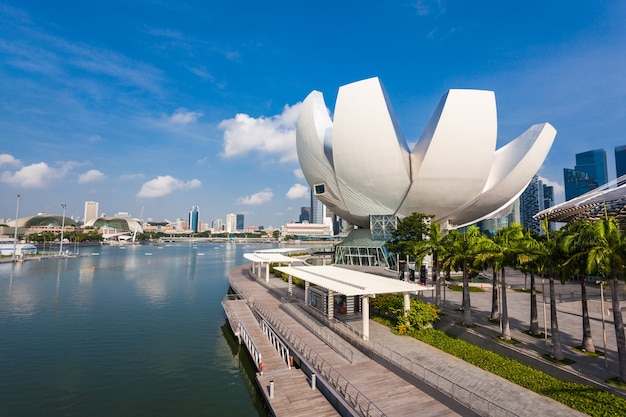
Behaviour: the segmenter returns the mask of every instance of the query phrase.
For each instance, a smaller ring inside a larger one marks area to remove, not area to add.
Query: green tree
[[[623,276],[625,264],[626,241],[620,231],[619,226],[615,218],[611,217],[604,220],[596,220],[594,223],[598,239],[590,249],[588,253],[587,264],[587,270],[588,272],[611,280],[611,294],[614,325],[617,343],[620,377],[621,381],[626,381],[626,338],[624,332],[624,327],[618,291],[619,276]]]
[[[597,229],[592,222],[585,220],[573,223],[567,227],[562,243],[563,249],[568,258],[564,265],[566,267],[564,271],[570,277],[574,275],[578,275],[580,283],[581,289],[582,320],[583,330],[582,348],[589,352],[595,352],[595,347],[592,336],[591,331],[586,285],[588,276],[587,262],[590,249],[598,243]]]
[[[430,228],[430,224],[431,216],[421,213],[414,213],[399,222],[396,227],[391,233],[391,238],[387,244],[387,248],[392,252],[397,254],[402,258],[412,254],[415,242],[424,240]]]
[[[463,273],[463,298],[462,307],[464,314],[463,320],[466,325],[473,325],[473,321],[471,313],[471,305],[469,287],[469,273],[477,258],[479,247],[487,236],[482,235],[478,227],[474,225],[467,228],[463,234],[453,230],[449,233],[446,242],[450,251],[443,264],[445,269],[449,269],[453,268],[457,270],[461,269]]]
[[[435,283],[435,305],[439,306],[441,301],[441,284],[440,273],[442,256],[447,249],[446,242],[440,228],[439,223],[431,223],[426,234],[426,239],[413,242],[412,252],[416,259],[416,264],[421,263],[421,259],[426,255],[432,255],[433,273],[433,280]]]

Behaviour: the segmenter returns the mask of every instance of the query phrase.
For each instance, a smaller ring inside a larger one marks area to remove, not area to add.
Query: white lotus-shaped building
[[[416,145],[410,150],[403,136],[384,88],[378,78],[371,78],[340,87],[332,121],[321,92],[312,91],[303,102],[297,126],[297,151],[303,173],[317,198],[336,214],[351,223],[363,228],[369,228],[370,215],[393,215],[403,218],[415,212],[429,214],[445,228],[461,227],[491,216],[509,205],[519,196],[542,165],[555,138],[556,130],[548,123],[534,125],[520,136],[500,149],[496,149],[497,118],[494,92],[479,90],[450,90],[443,96],[430,121]]]

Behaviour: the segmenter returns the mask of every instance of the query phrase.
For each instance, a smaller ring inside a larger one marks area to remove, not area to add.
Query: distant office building
[[[237,232],[241,232],[244,231],[244,215],[242,214],[237,214],[236,217],[236,230]]]
[[[226,218],[225,231],[228,233],[235,233],[237,229],[237,215],[233,213],[229,213],[231,214],[227,214]]]
[[[130,218],[131,216],[129,212],[117,212],[114,216],[114,217],[123,218]]]
[[[536,174],[527,187],[522,193],[520,197],[520,215],[521,223],[523,227],[537,233],[541,233],[541,226],[540,221],[533,218],[533,216],[543,210],[544,206],[544,185]]]
[[[546,209],[550,207],[554,206],[554,187],[543,184],[543,197],[544,201],[543,205],[543,209]]]
[[[570,200],[607,183],[608,179],[606,157],[606,153],[602,148],[581,153],[576,154],[576,165],[574,169],[564,169],[564,177],[566,200]]]
[[[188,215],[188,221],[189,229],[194,232],[198,232],[199,228],[199,210],[198,206],[193,205],[195,206],[192,206],[190,211]]]
[[[324,204],[315,196],[313,190],[311,190],[311,213],[309,221],[311,223],[319,224],[323,224],[326,216],[326,208]]]
[[[626,175],[626,145],[615,147],[615,154],[616,176],[617,178]],[[626,179],[618,182],[618,186],[626,183]]]
[[[299,217],[299,221],[300,223],[307,222],[311,222],[311,207],[308,207],[304,206],[306,207],[301,207],[301,212]]]
[[[99,203],[94,201],[86,201],[85,204],[84,211],[83,224],[85,224],[89,221],[94,220],[98,218]]]
[[[222,219],[217,219],[213,221],[212,226],[213,230],[216,231],[223,231],[224,229],[224,225]]]

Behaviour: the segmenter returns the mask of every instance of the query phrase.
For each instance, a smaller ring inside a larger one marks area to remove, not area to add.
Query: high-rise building
[[[213,230],[217,232],[223,231],[224,229],[224,227],[222,219],[217,219],[213,221],[212,226]]]
[[[608,179],[606,157],[606,153],[604,149],[596,149],[581,153],[576,154],[576,165],[574,169],[564,169],[564,177],[566,200],[570,200],[607,183]]]
[[[98,218],[99,203],[94,201],[86,201],[85,204],[83,221],[85,225],[89,220],[94,220]]]
[[[615,147],[615,154],[616,176],[617,178],[626,175],[626,145]],[[626,183],[626,179],[618,182],[618,186]]]
[[[305,207],[301,207],[301,212],[299,217],[299,221],[300,223],[307,222],[311,222],[311,207],[309,207],[303,206]]]
[[[311,190],[311,215],[309,221],[315,224],[323,224],[326,216],[326,208],[324,204],[316,197],[313,190]]]
[[[233,213],[229,213],[231,214],[227,214],[226,219],[225,231],[228,233],[235,233],[237,230],[237,215]]]
[[[522,193],[520,197],[520,220],[523,227],[532,231],[539,233],[541,232],[541,222],[532,217],[544,209],[544,185],[537,175],[534,175],[527,187]]]
[[[244,215],[242,214],[237,214],[236,217],[236,230],[237,232],[241,232],[244,231]]]
[[[190,230],[194,232],[198,232],[199,228],[199,210],[198,206],[192,206],[188,217],[188,225]]]

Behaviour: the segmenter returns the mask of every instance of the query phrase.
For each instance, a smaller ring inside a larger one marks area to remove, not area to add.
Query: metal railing
[[[239,326],[239,330],[240,336],[242,340],[246,346],[258,370],[263,374],[262,363],[262,356],[260,350],[256,346],[250,335],[244,325],[240,321]]]
[[[291,369],[290,356],[289,350],[287,347],[274,331],[263,318],[260,324],[263,332],[273,346],[287,365],[289,370]]]
[[[319,376],[325,379],[353,408],[356,411],[364,417],[386,417],[386,415],[370,400],[335,369],[319,354],[310,346],[296,334],[283,322],[264,306],[258,302],[252,301],[250,305],[262,317],[286,340],[290,343],[294,350],[298,351],[313,367]]]

